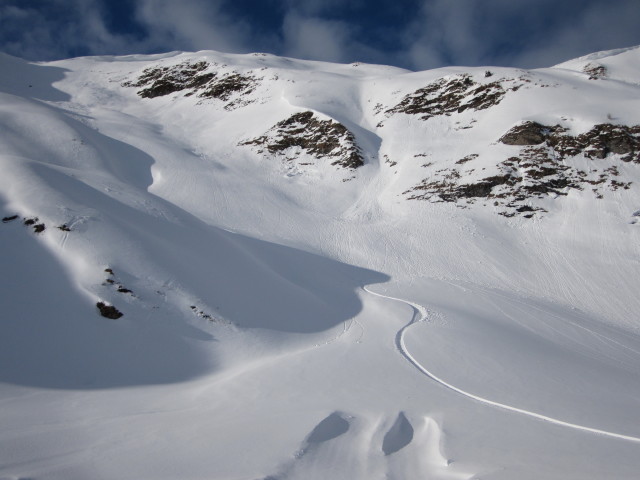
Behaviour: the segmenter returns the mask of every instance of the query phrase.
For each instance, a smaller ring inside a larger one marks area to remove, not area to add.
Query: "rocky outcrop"
[[[500,80],[484,83],[477,83],[469,74],[462,74],[451,77],[444,77],[404,97],[400,103],[385,112],[389,114],[402,113],[413,115],[420,115],[421,120],[427,120],[432,117],[440,115],[449,115],[463,112],[467,110],[483,110],[500,103],[508,91],[517,91],[522,84],[512,80]]]
[[[252,92],[255,88],[256,80],[254,77],[234,73],[223,77],[204,85],[205,89],[199,96],[205,98],[214,98],[226,101],[234,94],[239,94],[246,95]]]
[[[577,136],[567,135],[567,130],[559,125],[551,126],[545,126],[535,122],[528,121],[514,127],[501,137],[499,141],[504,144],[521,146],[546,144],[553,149],[557,156],[561,158],[572,157],[578,155],[583,155],[588,158],[602,159],[611,154],[621,155],[621,161],[640,163],[640,125],[632,126],[605,124],[598,124],[588,131]]]
[[[30,218],[25,218],[23,222],[24,226],[29,226],[33,228],[35,233],[42,233],[46,228],[45,224],[39,221],[38,217],[34,217]]]
[[[123,313],[121,312],[115,307],[111,305],[107,305],[102,302],[98,302],[96,305],[99,311],[100,315],[106,318],[111,319],[118,319],[122,317]]]
[[[122,85],[126,87],[145,87],[137,92],[142,98],[154,98],[178,92],[185,92],[185,96],[190,96],[197,93],[200,98],[210,98],[217,99],[227,102],[233,99],[234,101],[224,106],[229,110],[248,102],[241,102],[238,97],[245,97],[254,91],[258,83],[258,79],[249,74],[242,74],[234,71],[223,73],[210,70],[215,66],[203,61],[191,63],[186,62],[170,67],[156,67],[145,69],[140,77],[135,81],[124,82]]]
[[[615,165],[599,168],[595,165],[585,170],[565,163],[565,153],[570,150],[556,149],[557,144],[548,140],[557,134],[561,138],[577,139],[559,132],[566,130],[556,127],[546,127],[537,124],[527,126],[532,129],[526,134],[531,142],[540,140],[530,133],[543,133],[544,141],[531,145],[525,144],[517,156],[510,157],[497,165],[498,173],[470,182],[468,178],[473,168],[464,172],[459,168],[470,168],[476,157],[471,154],[455,164],[465,166],[438,170],[433,176],[425,179],[418,185],[404,193],[412,200],[427,200],[433,202],[452,202],[464,207],[479,201],[490,203],[495,207],[498,214],[508,217],[519,215],[528,218],[545,213],[545,209],[535,203],[549,196],[556,198],[565,196],[572,190],[591,190],[596,198],[602,198],[607,192],[630,188],[632,182],[626,182],[621,178],[619,170]],[[523,140],[518,140],[518,129],[508,141],[514,141],[516,145],[522,145]],[[628,143],[622,142],[621,150],[628,151]],[[598,137],[596,134],[585,135],[584,139]],[[603,132],[597,125],[591,132]]]
[[[544,142],[549,137],[549,128],[536,122],[528,121],[514,127],[502,137],[501,137],[499,141],[507,145],[525,146],[528,145],[538,145]]]
[[[190,63],[186,62],[172,67],[156,67],[145,69],[140,77],[135,81],[124,82],[122,85],[126,87],[145,87],[136,93],[143,98],[154,98],[185,90],[196,90],[202,87],[209,82],[215,77],[215,72],[203,73],[210,65],[206,62],[202,61],[200,62]]]
[[[311,110],[295,114],[273,126],[266,134],[255,139],[244,141],[239,145],[252,145],[260,147],[259,154],[265,151],[274,156],[282,156],[294,162],[300,153],[306,153],[319,160],[328,159],[332,165],[350,169],[356,169],[364,164],[364,159],[352,133],[340,123],[331,119],[321,120]]]
[[[586,64],[583,69],[583,72],[588,75],[590,80],[595,80],[599,79],[606,78],[607,74],[607,70],[605,66],[599,64],[593,63]]]

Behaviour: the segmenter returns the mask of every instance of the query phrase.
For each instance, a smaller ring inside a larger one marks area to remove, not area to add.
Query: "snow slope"
[[[276,479],[321,478],[563,479],[638,478],[640,438],[639,228],[640,202],[640,48],[598,53],[542,70],[455,67],[415,73],[377,65],[341,65],[282,58],[264,54],[236,55],[208,52],[118,57],[88,57],[40,64],[0,55],[0,175],[3,311],[0,336],[0,479],[154,478]],[[123,314],[117,320],[100,316],[99,303]]]

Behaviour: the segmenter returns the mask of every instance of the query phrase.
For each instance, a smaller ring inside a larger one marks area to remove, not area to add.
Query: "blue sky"
[[[417,70],[449,65],[501,65],[531,68],[547,66],[595,51],[626,47],[640,44],[640,0],[243,0],[0,0],[0,51],[32,60],[48,60],[87,55],[121,55],[135,53],[155,53],[177,50],[193,51],[210,49],[233,53],[264,52],[300,58],[348,63],[356,61],[387,64]]]

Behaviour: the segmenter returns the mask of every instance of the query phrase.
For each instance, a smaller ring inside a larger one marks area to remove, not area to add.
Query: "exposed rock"
[[[146,87],[136,93],[144,98],[153,98],[167,95],[177,92],[186,91],[185,96],[190,96],[200,91],[198,96],[202,98],[215,98],[226,102],[235,96],[246,96],[255,90],[258,80],[253,76],[236,72],[224,73],[210,71],[211,65],[203,61],[192,63],[186,62],[170,67],[158,67],[145,69],[142,75],[134,82],[125,82],[121,85],[128,87]],[[237,107],[243,102],[234,101],[224,107],[230,109]]]
[[[320,120],[310,111],[295,114],[272,127],[264,136],[240,143],[240,145],[255,145],[263,147],[272,155],[285,155],[291,160],[300,152],[307,153],[319,159],[327,158],[331,160],[331,165],[354,169],[364,165],[363,157],[352,133],[340,123],[331,119],[325,120]]]
[[[36,217],[33,217],[29,218],[25,218],[22,223],[26,226],[32,226],[34,230],[34,232],[39,234],[39,233],[43,232],[46,228],[45,224],[43,223],[38,223],[40,218]]]
[[[404,193],[407,194],[413,194],[408,199],[421,199],[431,200],[435,199],[444,202],[455,202],[461,199],[470,198],[492,198],[492,192],[494,187],[501,185],[514,185],[523,179],[510,175],[499,175],[485,178],[475,183],[460,184],[457,180],[460,176],[448,174],[444,180],[437,180],[429,182],[425,179],[421,184]],[[413,193],[415,192],[425,192],[423,193]]]
[[[205,98],[216,98],[225,101],[229,100],[229,99],[233,93],[241,93],[244,95],[251,93],[255,89],[256,79],[252,77],[236,73],[223,77],[216,81],[209,83],[204,91],[198,96]]]
[[[210,66],[207,62],[202,61],[193,63],[186,62],[170,67],[158,67],[145,69],[136,82],[125,82],[122,86],[131,87],[147,87],[137,92],[142,98],[153,98],[166,95],[187,89],[199,89],[212,80],[217,75],[214,73],[201,73]]]
[[[393,160],[390,159],[388,155],[385,154],[383,157],[385,161],[385,164],[387,164],[393,167],[397,165],[397,162]]]
[[[551,196],[556,198],[567,195],[570,190],[584,190],[588,187],[600,199],[607,190],[629,189],[631,184],[616,179],[620,174],[615,165],[600,171],[596,168],[591,168],[587,171],[564,164],[565,156],[562,149],[558,150],[550,144],[549,138],[569,138],[582,148],[590,142],[580,143],[583,139],[598,137],[593,133],[585,134],[581,140],[562,134],[567,131],[559,127],[547,127],[536,124],[536,130],[544,133],[546,145],[526,146],[521,149],[518,156],[508,158],[497,165],[499,174],[485,177],[473,182],[465,181],[456,168],[442,169],[413,188],[405,192],[409,199],[437,202],[473,203],[477,199],[492,200],[495,207],[503,206],[506,210],[497,213],[507,217],[519,215],[529,218],[546,211],[535,204],[536,200]],[[466,163],[475,160],[476,156],[470,155],[455,164]],[[615,142],[626,152],[629,147],[630,142]],[[611,130],[597,125],[591,132],[606,132]]]
[[[463,112],[467,110],[483,110],[500,103],[508,90],[514,91],[519,89],[521,85],[513,81],[500,80],[487,83],[476,83],[469,74],[463,74],[450,77],[444,77],[404,97],[398,105],[386,111],[387,114],[400,113],[415,115],[421,115],[421,119],[426,120],[437,115],[449,115]],[[503,86],[503,82],[512,82],[511,86],[507,87]]]
[[[466,163],[478,157],[478,154],[470,154],[455,162],[458,164],[458,165]]]
[[[605,66],[599,64],[593,63],[586,64],[583,69],[583,72],[589,75],[589,80],[595,80],[605,78],[607,74],[607,70]]]
[[[213,321],[214,321],[214,317],[211,315],[203,311],[204,310],[199,310],[196,305],[191,305],[190,308],[195,315],[206,320]]]
[[[111,319],[120,319],[123,315],[117,308],[111,305],[107,305],[102,302],[97,302],[96,306],[103,317]]]
[[[3,218],[2,221],[2,223],[7,223],[12,221],[18,218],[18,215],[11,215],[13,216],[8,216]]]
[[[501,137],[499,141],[507,145],[516,145],[520,146],[531,145],[538,145],[544,142],[548,136],[548,128],[536,122],[528,121],[514,127],[502,137]]]
[[[640,125],[630,127],[626,126],[607,124],[599,124],[585,134],[580,135],[576,138],[577,148],[583,148],[585,156],[592,158],[605,158],[609,153],[622,155],[621,160],[625,162],[629,162],[640,163]]]
[[[588,158],[605,158],[609,153],[623,155],[622,160],[628,162],[640,163],[640,126],[630,126],[607,124],[597,124],[588,132],[575,136],[568,135],[566,129],[558,125],[554,126],[545,126],[535,122],[528,121],[514,127],[501,137],[499,141],[508,145],[538,145],[546,142],[556,153],[559,157],[564,158],[575,156],[581,154]]]

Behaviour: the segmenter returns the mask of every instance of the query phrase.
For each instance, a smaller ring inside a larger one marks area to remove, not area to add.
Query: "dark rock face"
[[[422,120],[427,120],[432,117],[440,115],[449,115],[463,112],[467,110],[483,110],[500,103],[508,91],[516,91],[521,85],[513,81],[508,81],[513,84],[507,87],[503,86],[503,81],[499,80],[487,83],[476,83],[468,73],[452,77],[444,77],[404,97],[398,105],[386,111],[387,114],[402,113],[413,115],[420,115]]]
[[[545,141],[548,135],[548,128],[536,122],[528,121],[520,125],[514,127],[502,137],[501,137],[499,141],[507,145],[515,145],[519,146],[532,145],[539,145]]]
[[[215,98],[226,101],[230,98],[233,93],[237,93],[248,94],[252,92],[255,86],[255,80],[253,77],[245,76],[236,73],[224,77],[214,82],[210,82],[199,96],[205,98]]]
[[[186,62],[172,67],[158,67],[145,69],[142,75],[134,82],[125,82],[122,86],[131,87],[146,87],[137,92],[142,98],[153,98],[166,95],[187,89],[198,89],[210,81],[215,77],[215,73],[209,73],[203,74],[202,71],[207,69],[209,65],[205,62],[190,63]]]
[[[549,143],[557,151],[566,156],[573,155],[581,151],[587,158],[604,158],[609,154],[615,154],[622,155],[621,160],[625,162],[631,162],[640,164],[640,125],[632,126],[605,124],[597,124],[589,131],[576,137],[565,136],[549,138]]]
[[[577,136],[566,135],[567,130],[559,125],[553,126],[546,126],[530,121],[514,127],[501,137],[499,141],[508,145],[538,145],[546,142],[555,152],[558,157],[565,158],[581,154],[588,158],[604,158],[609,154],[623,155],[622,160],[626,162],[640,163],[640,126],[630,126],[607,124],[598,124],[587,132]]]
[[[254,91],[258,83],[258,79],[250,75],[245,75],[235,72],[223,74],[209,71],[211,65],[203,61],[192,63],[186,62],[170,67],[158,67],[146,69],[136,81],[123,82],[124,87],[145,87],[137,92],[142,98],[155,98],[186,90],[185,96],[190,96],[197,92],[199,97],[217,99],[227,102],[234,97],[242,97],[248,95]],[[226,104],[225,109],[232,109],[249,102],[242,102],[237,98],[233,102]]]
[[[96,306],[103,317],[111,319],[118,319],[124,315],[113,306],[104,304],[103,302],[97,302]]]
[[[283,155],[290,149],[298,149],[319,159],[329,158],[332,165],[338,166],[349,169],[355,169],[365,164],[364,160],[352,133],[340,123],[333,120],[320,120],[310,111],[295,114],[272,127],[264,136],[243,142],[240,145],[257,145],[263,147],[272,155]]]

